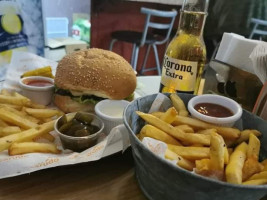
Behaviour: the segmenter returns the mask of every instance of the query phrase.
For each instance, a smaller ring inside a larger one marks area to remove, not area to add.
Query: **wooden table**
[[[98,161],[74,165],[52,168],[39,171],[33,173],[10,178],[2,179],[0,181],[0,199],[11,200],[21,199],[34,200],[77,200],[89,199],[92,200],[110,200],[114,199],[119,200],[144,200],[146,199],[138,185],[134,171],[134,164],[131,149],[129,149],[124,153],[118,153],[102,159]]]

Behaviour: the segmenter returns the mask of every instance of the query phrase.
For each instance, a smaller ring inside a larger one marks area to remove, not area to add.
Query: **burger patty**
[[[91,99],[97,102],[106,99],[104,98],[93,95],[89,95],[75,96],[68,90],[66,90],[55,87],[55,94],[61,95],[64,96],[68,96],[72,98],[73,100],[77,100],[75,99],[79,98],[79,102],[81,103],[87,100],[87,99]]]

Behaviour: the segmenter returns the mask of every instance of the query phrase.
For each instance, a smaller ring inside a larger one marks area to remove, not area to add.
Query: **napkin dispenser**
[[[204,75],[205,81],[203,92],[205,94],[216,94],[226,96],[238,102],[245,110],[252,111],[260,91],[263,85],[259,79],[255,74],[248,72],[236,67],[217,60],[211,60],[206,70]]]

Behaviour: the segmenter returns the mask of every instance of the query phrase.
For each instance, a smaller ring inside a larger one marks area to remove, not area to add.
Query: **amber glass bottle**
[[[197,94],[203,70],[206,60],[206,49],[205,44],[203,38],[203,32],[206,16],[207,16],[208,0],[185,0],[183,4],[182,10],[180,12],[179,26],[176,35],[172,40],[168,46],[163,61],[161,83],[160,88],[160,92],[168,92],[172,93],[176,92],[191,93]]]

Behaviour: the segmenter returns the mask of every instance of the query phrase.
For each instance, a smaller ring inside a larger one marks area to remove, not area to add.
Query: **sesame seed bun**
[[[93,95],[98,97],[111,99],[118,100],[124,99],[129,96],[133,93],[136,87],[136,76],[131,66],[124,58],[117,54],[113,52],[106,50],[94,48],[90,48],[92,49],[78,51],[73,53],[66,56],[59,62],[54,80],[56,87],[61,89],[70,91],[72,95],[76,96],[83,95]],[[56,105],[60,104],[55,98],[55,103]]]

